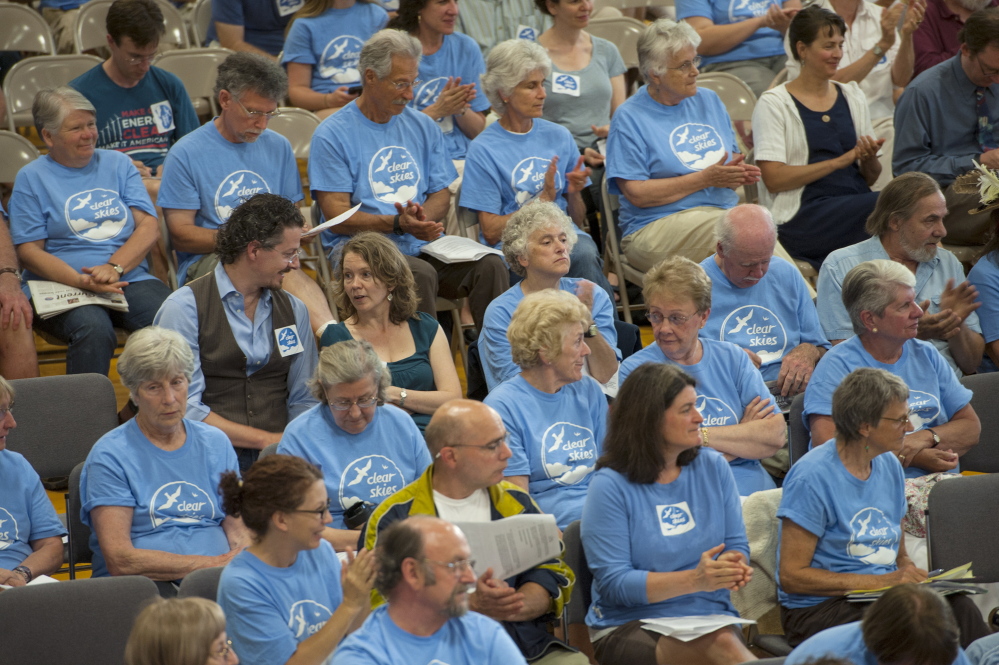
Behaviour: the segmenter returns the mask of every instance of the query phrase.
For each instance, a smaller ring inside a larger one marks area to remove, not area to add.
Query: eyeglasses
[[[448,569],[456,578],[468,570],[474,574],[475,559],[467,559],[451,562],[442,562],[422,557],[421,561],[434,564]]]
[[[904,427],[910,423],[915,411],[910,409],[903,417],[899,418],[895,418],[881,417],[881,420],[887,420],[894,423],[900,427]]]
[[[677,67],[667,67],[666,70],[677,70],[685,74],[690,72],[691,68],[698,69],[702,61],[701,56],[695,56],[692,60],[686,61]]]
[[[397,91],[401,91],[407,89],[413,89],[419,85],[424,81],[417,79],[411,82],[392,82],[392,84]]]
[[[12,411],[14,407],[14,403],[12,400],[9,405],[5,408],[0,408],[0,423],[2,423],[6,418],[8,414],[12,414]]]
[[[379,401],[376,395],[375,397],[364,398],[353,401],[343,400],[332,401],[328,402],[330,408],[337,411],[346,411],[350,409],[355,405],[362,409],[373,407],[378,405]]]
[[[651,324],[657,326],[661,325],[665,320],[674,328],[682,327],[685,323],[698,314],[696,312],[690,315],[672,314],[666,317],[657,312],[651,312],[647,314],[647,318]]]
[[[247,109],[237,97],[233,96],[232,97],[235,101],[250,118],[255,120],[261,118],[265,118],[269,120],[282,114],[282,113],[278,108],[271,112],[257,111],[251,111]]]
[[[300,262],[305,255],[303,250],[301,248],[294,250],[292,254],[286,253],[281,254],[282,259],[290,266],[294,264],[297,260]],[[277,252],[277,247],[267,247],[266,249]]]
[[[221,659],[225,659],[232,651],[232,640],[226,640],[225,644],[219,651],[215,652],[210,652],[210,657],[216,657]]]
[[[465,444],[447,444],[443,447],[459,448],[461,447],[476,448],[494,454],[506,443],[507,437],[505,434],[503,437],[483,445]],[[435,459],[440,457],[441,453],[438,452]]]
[[[157,51],[152,54],[147,56],[137,56],[129,57],[125,60],[128,65],[151,64],[161,53]]]
[[[985,77],[990,78],[994,78],[999,77],[999,69],[989,68],[985,67],[979,55],[976,59],[982,72]]]
[[[314,514],[321,518],[326,514],[330,512],[332,504],[332,499],[328,498],[326,504],[326,506],[320,509],[312,510],[300,509],[296,509],[288,512],[299,513]]]

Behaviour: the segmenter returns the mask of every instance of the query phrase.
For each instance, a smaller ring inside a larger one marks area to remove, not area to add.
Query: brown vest
[[[270,357],[264,366],[248,377],[246,373],[247,359],[234,338],[218,288],[214,270],[189,284],[194,294],[199,324],[198,328],[201,368],[204,376],[205,386],[201,401],[219,415],[234,422],[273,432],[282,432],[287,422],[287,405],[289,394],[287,381],[293,355],[282,357],[274,336]],[[290,300],[282,290],[271,290],[271,312],[272,328],[276,330],[296,323]]]

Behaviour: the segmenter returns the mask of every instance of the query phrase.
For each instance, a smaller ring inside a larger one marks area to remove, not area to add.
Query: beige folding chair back
[[[268,128],[288,139],[291,144],[296,159],[308,160],[312,136],[321,121],[314,113],[304,109],[292,107],[283,107],[279,109],[281,113],[268,122]]]
[[[74,32],[75,50],[80,53],[107,46],[106,16],[112,0],[91,0],[80,7]],[[187,49],[189,45],[188,27],[179,11],[167,0],[156,0],[164,16],[165,32],[159,43],[172,44],[181,49]]]
[[[97,56],[83,54],[39,56],[25,59],[18,62],[10,69],[3,84],[3,89],[7,104],[9,129],[16,132],[16,127],[26,127],[32,125],[31,108],[35,96],[40,89],[63,86],[103,61]]]
[[[32,142],[16,133],[0,129],[0,183],[12,183],[20,169],[40,156],[39,152]]]
[[[192,47],[202,47],[206,45],[207,35],[211,24],[212,6],[212,0],[197,0],[191,17]]]
[[[214,95],[214,88],[218,67],[233,51],[221,48],[193,48],[189,49],[170,51],[157,58],[155,66],[179,76],[199,116],[218,114],[217,100]]]
[[[590,34],[608,40],[616,45],[627,68],[638,67],[637,42],[645,28],[644,24],[639,20],[623,17],[616,17],[592,19],[589,23],[587,30]],[[623,7],[611,2],[608,6],[621,8]],[[630,0],[619,0],[625,4]]]
[[[56,45],[49,26],[39,12],[29,6],[22,5],[11,2],[0,3],[0,51],[21,51],[33,53],[55,55],[56,51]]]

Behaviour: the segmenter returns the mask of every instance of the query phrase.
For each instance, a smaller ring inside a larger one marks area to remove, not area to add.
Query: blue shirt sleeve
[[[292,362],[288,376],[289,399],[288,406],[288,420],[293,420],[317,403],[316,399],[307,388],[307,382],[314,374],[318,361],[318,354],[311,333],[311,326],[307,310],[304,304],[295,297],[288,294],[295,316],[297,328],[301,337],[303,333],[308,336],[303,341],[303,352],[296,354]]]
[[[317,58],[311,46],[311,36],[308,29],[308,21],[296,20],[290,26],[285,42],[281,64],[292,62],[313,65],[317,64]]]
[[[841,292],[844,275],[837,264],[832,264],[827,260],[821,268],[818,280],[817,301],[817,309],[820,323],[828,340],[841,340],[849,338],[854,334],[849,316],[842,302]]]
[[[205,386],[204,376],[201,368],[197,310],[193,292],[189,287],[182,287],[167,297],[154,318],[154,325],[162,326],[177,331],[190,346],[195,361],[188,390],[188,403],[186,417],[192,420],[201,421],[210,413],[211,409],[201,401]]]

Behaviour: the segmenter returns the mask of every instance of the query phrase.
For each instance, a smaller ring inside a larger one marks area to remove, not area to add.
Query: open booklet
[[[969,580],[973,578],[971,567],[973,562],[969,562],[961,566],[932,575],[919,584],[928,585],[943,596],[960,593],[972,595],[986,593],[986,589],[961,580]],[[876,589],[852,591],[846,595],[848,602],[867,602],[874,601],[892,587],[884,587]]]
[[[504,580],[534,567],[559,555],[562,547],[559,533],[554,516],[546,514],[514,515],[495,521],[470,523],[464,522],[454,524],[464,533],[470,547],[472,558],[476,560],[475,574],[480,577],[488,568],[492,568],[494,579]]]
[[[644,629],[684,641],[690,641],[730,625],[747,625],[757,623],[754,621],[728,615],[705,615],[703,616],[693,616],[664,618],[642,619],[641,622]]]
[[[489,247],[469,238],[462,236],[443,236],[421,247],[420,251],[441,261],[446,264],[476,261],[490,254],[495,254],[502,257],[503,253],[499,250]]]
[[[96,293],[56,282],[39,280],[28,280],[28,284],[35,310],[42,319],[47,319],[75,308],[87,305],[98,305],[119,311],[128,311],[128,304],[123,294],[113,293]]]

